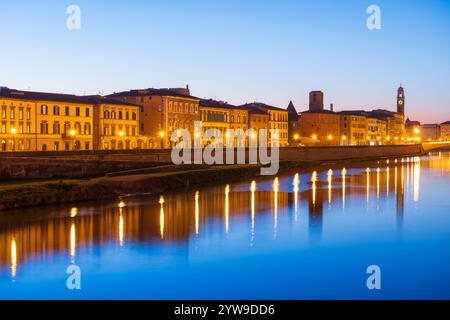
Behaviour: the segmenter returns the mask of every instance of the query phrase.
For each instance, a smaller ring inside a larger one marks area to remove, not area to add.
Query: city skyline
[[[395,90],[400,84],[406,88],[406,110],[410,118],[426,123],[448,121],[445,117],[450,101],[446,86],[450,78],[450,63],[447,58],[450,48],[448,37],[450,5],[443,1],[424,2],[418,1],[378,2],[382,16],[382,30],[368,30],[366,26],[368,1],[297,3],[293,1],[257,3],[253,1],[238,3],[234,1],[209,3],[200,0],[186,4],[176,1],[168,4],[158,1],[150,3],[131,2],[126,4],[99,2],[76,1],[81,10],[81,29],[69,31],[66,27],[66,9],[71,3],[48,6],[27,1],[1,3],[0,8],[5,14],[5,26],[2,33],[4,41],[13,45],[14,50],[5,50],[0,65],[3,72],[1,85],[24,90],[86,94],[107,94],[132,88],[183,87],[189,83],[193,95],[203,98],[216,98],[236,105],[257,101],[286,108],[291,99],[298,111],[307,110],[308,91],[321,90],[326,93],[325,105],[334,104],[336,111],[379,108],[395,110]],[[33,21],[39,16],[38,23],[22,24],[16,18],[19,14],[22,20]]]

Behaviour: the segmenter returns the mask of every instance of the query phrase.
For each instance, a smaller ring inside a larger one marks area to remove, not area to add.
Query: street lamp
[[[75,150],[75,142],[76,134],[76,130],[72,129],[73,130],[70,130],[69,134],[72,140],[72,150]]]
[[[159,135],[161,139],[161,149],[165,148],[164,147],[164,142],[165,132],[161,130],[159,133]]]
[[[17,132],[18,131],[14,128],[12,128],[11,131],[11,133],[13,137],[13,152],[15,152],[15,136]]]

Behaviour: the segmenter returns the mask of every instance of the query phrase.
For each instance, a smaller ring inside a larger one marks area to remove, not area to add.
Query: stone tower
[[[400,86],[398,89],[397,100],[397,112],[404,115],[405,113],[405,99],[404,88]]]

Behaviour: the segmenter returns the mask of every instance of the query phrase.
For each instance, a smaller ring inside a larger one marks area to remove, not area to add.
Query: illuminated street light
[[[123,131],[119,131],[119,133],[118,133],[120,137],[123,137],[124,136],[124,132]]]
[[[17,132],[18,131],[14,128],[11,128],[11,133],[13,137],[13,153],[15,150],[15,136]]]
[[[159,134],[161,138],[165,137],[165,132],[164,131],[160,131]]]

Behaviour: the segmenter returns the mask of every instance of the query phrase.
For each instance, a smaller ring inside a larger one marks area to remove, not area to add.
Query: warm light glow
[[[125,136],[124,135],[124,132],[123,131],[119,131],[118,135],[121,137]]]
[[[197,236],[199,233],[199,192],[198,190],[195,194],[195,232]]]
[[[71,207],[70,216],[72,218],[73,218],[77,216],[78,214],[78,208],[74,207],[72,209]]]
[[[226,185],[225,190],[225,228],[227,235],[229,231],[229,198],[230,186],[228,185]]]
[[[315,135],[312,135],[312,139],[316,140],[317,139],[317,135],[313,134]]]
[[[312,174],[311,178],[312,186],[312,195],[313,205],[317,204],[316,203],[316,182],[318,181],[317,177],[317,173],[315,170]]]
[[[161,138],[165,137],[165,132],[164,131],[160,131],[159,134],[159,135]]]
[[[254,181],[252,181],[250,189],[251,191],[251,245],[253,245],[254,235],[255,217],[255,198],[256,186],[256,182]]]
[[[71,130],[70,133],[70,134],[72,137],[76,135],[76,131],[75,130]]]
[[[164,206],[165,201],[163,196],[161,196],[159,202],[160,206],[160,233],[161,239],[164,239],[165,221]]]
[[[347,138],[344,134],[344,136],[342,136],[342,140],[347,140]]]
[[[122,208],[120,208],[119,217],[119,242],[120,246],[123,246],[124,244],[124,221],[122,212]]]
[[[342,175],[342,197],[343,209],[345,209],[346,191],[346,176],[347,172],[346,168],[343,168],[341,173]]]
[[[294,135],[294,140],[298,140],[299,139],[299,135],[297,134]]]
[[[329,205],[331,205],[332,195],[332,181],[333,171],[330,169],[328,172],[327,176],[328,184],[328,199]]]
[[[414,196],[414,202],[418,202],[419,201],[420,189],[420,178],[421,170],[420,165],[421,167],[420,160],[420,159],[414,163],[414,176],[413,180]]]
[[[419,128],[415,128],[414,131],[415,134],[419,134],[420,133],[420,129]]]
[[[369,202],[370,190],[370,172],[371,172],[370,168],[367,168],[366,171],[366,191],[367,203]]]
[[[75,261],[76,249],[76,230],[75,223],[73,223],[71,224],[70,233],[70,253],[71,261],[73,262]]]
[[[279,181],[278,177],[275,179],[273,183],[274,199],[274,236],[276,237],[277,228],[278,222],[278,200],[279,186]]]
[[[17,271],[17,246],[15,238],[12,238],[11,241],[11,275],[14,279],[15,278]]]
[[[380,195],[380,175],[381,169],[379,168],[377,168],[377,199],[379,199]]]
[[[298,200],[299,190],[300,180],[298,172],[297,174],[295,174],[293,181],[294,200],[294,212],[295,222],[297,222],[298,218]]]
[[[387,141],[390,141],[391,138],[389,137],[391,136],[387,136],[386,140],[387,138]]]
[[[253,140],[257,138],[255,137],[257,137],[255,133],[252,133],[251,135],[251,139],[253,139]]]
[[[13,128],[11,130],[11,134],[15,135],[17,133],[17,129]]]
[[[125,202],[121,201],[120,201],[118,205],[118,207],[122,209],[123,208],[126,206]]]

